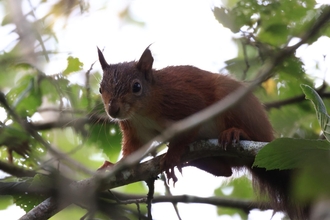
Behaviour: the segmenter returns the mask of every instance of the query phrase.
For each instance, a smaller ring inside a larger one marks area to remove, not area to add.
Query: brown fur
[[[158,70],[152,70],[153,58],[149,49],[147,47],[138,62],[132,62],[108,65],[99,50],[99,57],[104,73],[100,88],[105,108],[111,118],[118,120],[123,134],[122,147],[124,157],[135,151],[152,138],[159,134],[171,124],[195,113],[211,105],[220,100],[243,85],[243,84],[227,76],[208,72],[192,66],[171,66]],[[180,165],[181,155],[186,151],[189,144],[197,140],[217,138],[222,145],[234,140],[238,141],[243,139],[268,142],[273,140],[273,130],[262,105],[253,94],[249,93],[244,100],[212,121],[208,122],[188,133],[183,134],[169,143],[169,148],[164,160],[163,167],[168,177],[176,181],[173,168]],[[251,170],[256,184],[262,192],[267,193],[273,200],[274,210],[286,210],[292,218],[302,218],[303,214],[295,209],[295,205],[290,200],[288,194],[290,171],[268,171],[258,168],[251,168],[253,161],[231,160],[227,158],[211,157],[192,161],[191,165],[218,176],[230,176],[233,168],[245,166]],[[136,82],[141,85],[141,90],[133,93],[133,87]]]

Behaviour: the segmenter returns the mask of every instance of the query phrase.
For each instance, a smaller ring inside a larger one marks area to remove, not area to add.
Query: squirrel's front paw
[[[174,186],[178,179],[177,178],[174,171],[176,165],[181,174],[182,172],[182,168],[181,164],[180,157],[169,157],[167,153],[162,159],[161,162],[161,167],[162,171],[165,171],[168,182],[168,184],[171,178],[173,180],[173,184]]]
[[[104,171],[109,170],[116,164],[114,164],[109,161],[104,161],[103,165],[96,170],[99,171]]]
[[[225,150],[226,150],[228,145],[234,144],[239,142],[241,140],[251,140],[249,136],[241,129],[240,129],[233,127],[234,128],[230,128],[222,132],[218,141],[219,141],[220,146]]]

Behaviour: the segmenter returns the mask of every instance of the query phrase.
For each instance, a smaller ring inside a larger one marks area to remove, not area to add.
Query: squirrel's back
[[[228,76],[221,74],[213,73],[191,66],[170,66],[163,69],[155,70],[154,75],[155,80],[154,89],[161,93],[161,100],[158,100],[161,107],[162,115],[173,120],[180,120],[197,112],[215,103],[244,85],[240,82]],[[225,113],[222,113],[223,130],[229,127],[235,127],[243,129],[249,136],[252,140],[259,141],[271,141],[273,138],[273,130],[265,112],[264,108],[257,98],[250,92],[246,98]],[[212,138],[219,138],[217,136]]]

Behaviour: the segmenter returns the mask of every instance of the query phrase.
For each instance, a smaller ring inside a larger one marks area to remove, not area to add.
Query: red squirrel
[[[100,91],[106,111],[109,117],[119,123],[122,133],[122,147],[123,157],[130,155],[173,123],[197,112],[215,103],[244,85],[231,77],[202,70],[192,66],[170,66],[157,70],[152,68],[154,59],[148,46],[138,61],[125,62],[116,64],[108,64],[99,48],[98,50],[99,60],[104,72],[100,87]],[[163,168],[169,178],[176,179],[173,169],[176,165],[180,168],[180,160],[183,153],[188,150],[188,144],[203,139],[218,139],[221,147],[233,141],[246,140],[269,142],[274,139],[273,130],[263,106],[253,94],[249,93],[240,103],[215,118],[169,142],[168,150],[163,160]],[[217,157],[210,157],[193,161],[189,164],[217,176],[231,176],[232,168],[247,167],[252,171],[254,181],[261,191],[268,194],[273,201],[274,209],[287,211],[290,216],[300,218],[304,215],[291,203],[288,193],[290,171],[266,171],[261,168],[251,168],[253,162],[240,161]]]

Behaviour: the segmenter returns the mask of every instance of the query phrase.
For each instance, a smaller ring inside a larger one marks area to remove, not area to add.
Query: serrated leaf
[[[272,170],[277,169],[282,170],[300,168],[309,163],[314,163],[319,160],[328,160],[330,152],[330,143],[326,141],[322,140],[295,139],[288,138],[279,138],[268,144],[260,150],[255,159],[253,166],[266,168],[266,170]]]
[[[325,106],[323,101],[316,91],[309,86],[304,84],[302,84],[301,87],[305,95],[305,98],[311,100],[315,108],[318,121],[320,125],[324,135],[326,139],[330,142],[330,118],[327,112],[327,110]]]
[[[68,62],[67,68],[63,71],[63,75],[69,75],[70,73],[78,71],[82,69],[83,65],[83,63],[77,58],[75,58],[71,56],[70,56],[67,58]]]

